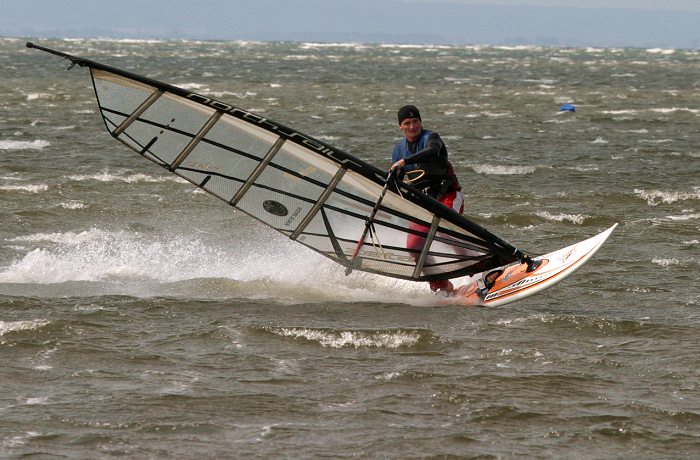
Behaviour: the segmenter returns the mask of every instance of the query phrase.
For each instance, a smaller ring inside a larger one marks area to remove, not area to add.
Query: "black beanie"
[[[412,118],[417,118],[420,120],[421,118],[419,110],[413,105],[405,105],[399,109],[398,114],[398,118],[399,126],[405,119]]]

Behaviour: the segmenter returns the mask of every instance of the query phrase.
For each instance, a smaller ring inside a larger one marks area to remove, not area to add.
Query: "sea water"
[[[700,448],[700,289],[700,53],[696,50],[624,49],[178,41],[34,40],[39,43],[195,91],[257,113],[318,138],[382,168],[388,168],[391,148],[400,137],[395,111],[406,102],[420,107],[425,127],[441,133],[463,187],[466,215],[521,249],[536,255],[558,249],[620,224],[606,245],[574,276],[535,297],[500,308],[469,308],[439,303],[425,285],[344,270],[136,155],[107,134],[97,108],[88,71],[47,54],[25,48],[25,39],[0,39],[0,428],[0,456],[179,458],[311,457],[676,458],[696,456]],[[576,112],[559,112],[564,103],[575,104]]]

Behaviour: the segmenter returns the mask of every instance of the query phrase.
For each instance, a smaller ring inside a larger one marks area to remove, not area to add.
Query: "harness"
[[[453,182],[452,178],[447,178],[442,180],[438,187],[436,186],[431,186],[421,189],[422,192],[434,198],[439,201],[443,197],[447,191],[451,189]]]

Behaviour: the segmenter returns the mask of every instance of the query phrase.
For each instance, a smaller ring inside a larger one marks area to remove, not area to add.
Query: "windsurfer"
[[[438,134],[423,128],[421,116],[418,108],[412,105],[405,105],[399,109],[398,114],[399,129],[403,132],[404,138],[395,145],[392,155],[392,169],[398,169],[406,172],[421,170],[426,172],[411,184],[448,207],[462,214],[463,210],[463,198],[460,185],[448,158],[447,149]],[[425,238],[414,234],[409,234],[407,238],[407,248],[412,250],[413,257],[418,258],[425,243]],[[449,295],[455,292],[454,286],[449,279],[429,281],[432,292],[443,292]],[[410,229],[419,231],[424,234],[428,231],[427,227],[412,223]]]

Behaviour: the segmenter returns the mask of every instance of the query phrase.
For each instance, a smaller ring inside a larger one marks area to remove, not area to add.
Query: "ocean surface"
[[[464,188],[466,215],[511,243],[534,254],[550,252],[620,224],[606,245],[575,275],[547,291],[520,302],[497,308],[471,308],[441,304],[422,284],[345,271],[140,157],[109,137],[97,109],[88,71],[48,54],[25,48],[25,39],[2,39],[0,45],[0,458],[594,458],[675,459],[700,457],[700,50],[431,46],[295,43],[100,40],[30,40],[208,95],[295,128],[386,169],[393,143],[400,138],[395,111],[406,102],[420,106],[425,127],[441,133]],[[564,103],[575,104],[576,113],[558,111]]]

